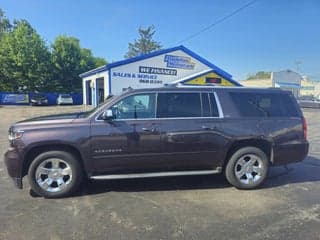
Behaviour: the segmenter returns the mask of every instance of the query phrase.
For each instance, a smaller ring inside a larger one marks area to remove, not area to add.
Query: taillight
[[[305,117],[302,117],[303,123],[303,129],[304,139],[307,139],[307,123]]]

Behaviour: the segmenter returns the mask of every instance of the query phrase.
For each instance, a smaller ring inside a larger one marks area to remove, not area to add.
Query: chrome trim
[[[156,109],[157,111],[157,106],[158,94],[161,93],[198,93],[200,94],[200,98],[201,100],[201,95],[200,93],[206,93],[211,94],[213,93],[215,97],[216,102],[219,114],[219,117],[187,117],[167,118],[153,118],[133,119],[114,119],[113,122],[116,121],[136,121],[155,120],[165,120],[176,119],[174,120],[181,119],[207,119],[215,119],[222,118],[224,117],[220,102],[216,93],[217,92],[209,91],[200,91],[194,90],[196,91],[159,91],[151,92],[153,91],[147,92],[140,92],[136,94],[146,94],[155,93],[156,95]],[[116,104],[123,99],[130,96],[135,95],[135,93],[133,93],[128,95],[127,95],[122,98],[120,98],[117,102],[113,103]],[[106,120],[98,120],[98,118],[102,112],[101,112],[95,117],[95,121],[98,122],[103,122]],[[100,108],[99,111],[101,110]]]
[[[152,153],[145,154],[147,153],[130,153],[132,154],[122,152],[121,154],[105,155],[97,155],[92,157],[95,159],[106,158],[117,158],[130,157],[134,158],[135,157],[139,157],[144,156],[142,157],[152,156],[156,156],[171,155],[174,153],[170,152]],[[200,151],[202,152],[196,151],[192,151],[194,152],[174,152],[175,155],[182,154],[193,154],[210,153],[214,154],[217,152],[215,151]],[[204,132],[209,132],[207,131],[201,131]],[[171,135],[175,135],[173,134],[168,134]]]
[[[119,179],[123,179],[140,178],[159,177],[173,176],[177,176],[196,175],[203,175],[216,174],[221,172],[220,168],[215,169],[217,170],[213,170],[193,171],[178,171],[164,172],[144,173],[123,174],[118,174],[102,175],[92,176],[89,178],[93,179],[98,180]]]
[[[178,117],[176,118],[148,118],[132,119],[116,119],[112,120],[112,122],[123,121],[144,121],[148,120],[152,121],[157,120],[172,120],[170,119],[177,120],[181,120],[198,119],[218,119],[222,117]],[[100,122],[105,120],[96,120],[96,122]]]
[[[155,102],[155,118],[157,116],[158,106],[158,92],[156,92],[155,97],[156,97]]]

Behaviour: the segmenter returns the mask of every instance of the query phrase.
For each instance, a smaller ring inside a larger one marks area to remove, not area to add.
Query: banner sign
[[[139,72],[141,73],[154,74],[167,75],[171,75],[176,76],[177,74],[177,70],[173,69],[160,68],[152,67],[139,66]]]
[[[27,94],[23,94],[5,93],[1,93],[0,96],[0,104],[28,104],[29,102],[29,95]]]
[[[26,94],[16,93],[0,92],[0,105],[28,105],[30,101],[29,101],[33,96],[37,94],[38,93],[32,93]],[[59,94],[57,93],[41,93],[47,98],[48,102],[48,105],[56,105],[57,98]],[[78,105],[83,104],[83,97],[81,93],[72,93],[71,95],[73,99],[73,105]]]
[[[191,70],[194,69],[195,65],[195,63],[191,62],[191,58],[189,57],[180,56],[172,55],[165,55],[164,59],[165,60],[163,61],[167,63],[167,67],[174,68],[178,68]]]

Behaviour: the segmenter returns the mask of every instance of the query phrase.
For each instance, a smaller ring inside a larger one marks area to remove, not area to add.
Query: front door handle
[[[143,126],[142,131],[147,132],[155,132],[156,129],[154,128],[150,128],[152,129],[144,127]]]

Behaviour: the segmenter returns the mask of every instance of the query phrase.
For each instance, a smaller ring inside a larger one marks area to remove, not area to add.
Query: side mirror
[[[104,113],[103,111],[102,118],[103,120],[108,121],[109,121],[115,118],[115,116],[114,116],[112,111],[111,109],[107,109]]]

